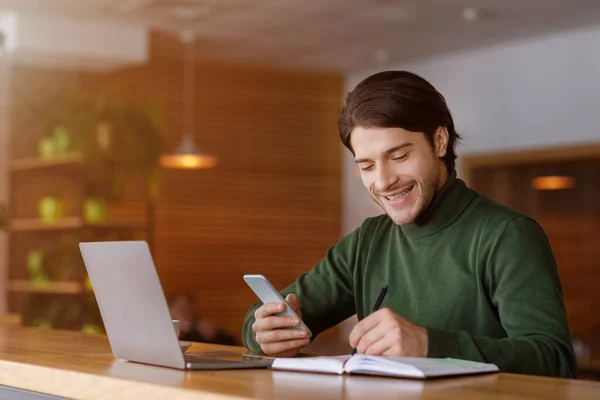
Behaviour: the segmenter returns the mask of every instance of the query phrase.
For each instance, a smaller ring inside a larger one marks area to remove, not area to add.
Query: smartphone
[[[300,320],[300,325],[288,327],[281,329],[304,329],[307,331],[309,339],[313,336],[310,330],[293,309],[265,276],[260,274],[246,274],[243,278],[246,283],[254,292],[263,303],[281,303],[285,305],[285,310],[274,315],[288,317],[294,317]]]

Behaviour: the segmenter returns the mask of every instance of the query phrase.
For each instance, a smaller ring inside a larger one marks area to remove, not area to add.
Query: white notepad
[[[356,354],[352,356],[348,355],[331,357],[318,357],[296,358],[284,357],[275,359],[271,367],[272,369],[339,374],[360,374],[384,376],[414,378],[422,379],[436,377],[498,372],[498,368],[495,364],[482,363],[450,358],[428,358],[406,357],[374,356]]]

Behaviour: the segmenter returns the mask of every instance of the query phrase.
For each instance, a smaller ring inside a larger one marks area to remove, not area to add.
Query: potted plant
[[[111,96],[106,93],[96,96],[67,93],[60,93],[36,104],[30,106],[31,113],[39,116],[45,135],[40,139],[39,146],[40,157],[50,158],[65,156],[71,153],[82,154],[86,169],[86,186],[85,191],[96,203],[92,208],[105,201],[113,201],[121,197],[127,177],[123,173],[126,168],[139,168],[147,171],[151,181],[155,177],[162,146],[162,140],[158,129],[160,113],[155,104],[148,102],[127,102],[116,99],[115,95]]]

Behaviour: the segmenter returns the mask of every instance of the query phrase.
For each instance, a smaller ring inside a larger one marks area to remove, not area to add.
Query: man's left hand
[[[359,354],[394,356],[426,357],[428,352],[428,336],[425,328],[412,323],[387,308],[383,308],[368,316],[359,322],[353,329],[349,338],[351,346],[357,350]]]

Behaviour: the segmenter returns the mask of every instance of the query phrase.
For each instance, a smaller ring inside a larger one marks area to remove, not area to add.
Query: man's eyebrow
[[[404,148],[413,146],[413,143],[409,142],[399,145],[395,146],[383,152],[384,156],[388,156],[388,155]],[[360,158],[362,159],[356,159],[354,160],[356,164],[372,161],[372,160],[364,158]]]

